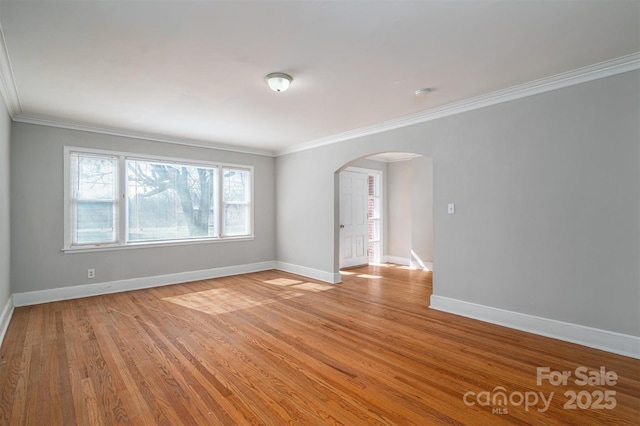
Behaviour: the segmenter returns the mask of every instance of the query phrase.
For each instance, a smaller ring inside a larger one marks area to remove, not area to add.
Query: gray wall
[[[425,156],[420,156],[409,160],[395,162],[388,165],[388,175],[389,197],[388,197],[389,256],[400,258],[405,262],[411,261],[411,266],[422,268],[421,262],[433,262],[433,171],[432,158]]]
[[[14,293],[57,288],[85,284],[161,275],[275,260],[275,218],[274,159],[269,157],[185,146],[21,123],[13,123],[11,157],[11,247],[12,265],[11,274]],[[255,167],[255,240],[165,247],[129,249],[88,253],[63,254],[63,244],[63,149],[64,145],[116,150],[128,152],[252,165]],[[96,279],[87,279],[87,268],[96,268]]]
[[[425,263],[433,261],[433,163],[431,157],[421,156],[412,159],[412,179],[411,192],[412,196],[411,213],[411,249],[413,253],[412,260],[412,265],[418,268],[426,266]]]
[[[400,258],[405,262],[409,262],[411,247],[412,209],[412,189],[413,185],[412,172],[412,164],[411,160],[390,163],[388,166],[388,185],[389,191],[387,199],[388,219],[387,223],[388,229],[388,256]]]
[[[276,158],[277,215],[277,257],[281,261],[334,273],[337,269],[336,255],[335,172],[347,162],[374,153],[390,151],[414,152],[432,157],[434,172],[434,294],[442,296],[640,337],[640,131],[637,120],[640,114],[640,72],[634,71],[399,129]],[[456,215],[446,215],[446,203],[456,203]]]
[[[11,268],[10,255],[10,151],[11,123],[10,118],[4,103],[0,101],[0,209],[0,313],[6,305],[12,292],[11,289],[10,272]]]

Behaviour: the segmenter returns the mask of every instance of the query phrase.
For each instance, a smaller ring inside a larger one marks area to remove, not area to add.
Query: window
[[[127,176],[127,241],[156,241],[218,236],[214,212],[214,193],[216,186],[216,167],[166,163],[153,161],[133,160],[126,160]]]
[[[223,168],[223,213],[224,219],[223,236],[232,236],[245,235],[249,232],[251,215],[250,212],[250,193],[251,189],[250,184],[250,171],[246,169],[230,168]]]
[[[112,243],[117,240],[117,226],[116,222],[118,206],[117,185],[117,158],[110,156],[101,156],[86,154],[73,153],[70,158],[71,178],[71,218],[73,230],[73,244],[95,243],[99,242]]]
[[[381,190],[380,175],[370,172],[368,179],[368,210],[367,214],[368,222],[368,249],[369,263],[381,263],[381,228],[382,224],[381,217]]]
[[[103,247],[138,246],[145,243],[182,242],[231,238],[251,237],[253,220],[252,195],[252,166],[235,166],[216,163],[199,163],[159,158],[142,158],[121,153],[81,149],[65,148],[66,211],[65,216],[65,250]]]

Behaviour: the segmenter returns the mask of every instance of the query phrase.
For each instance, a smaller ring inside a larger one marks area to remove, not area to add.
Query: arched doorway
[[[416,269],[433,270],[433,166],[431,158],[412,153],[400,152],[389,152],[356,159],[342,166],[336,173],[336,193],[335,200],[337,231],[335,235],[335,264],[340,269],[358,264],[383,263],[396,263]],[[365,224],[366,242],[358,233],[362,234],[362,228],[354,233],[349,227],[355,220],[349,216],[360,212],[364,212],[359,225]],[[364,190],[354,195],[352,182],[359,182],[354,186],[361,186],[364,181]],[[361,200],[366,195],[366,201]],[[348,179],[343,178],[348,174]],[[354,203],[360,204],[354,207]]]

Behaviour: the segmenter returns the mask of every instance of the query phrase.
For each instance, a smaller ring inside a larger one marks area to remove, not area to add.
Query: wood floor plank
[[[28,374],[30,370],[31,348],[27,348],[21,354],[21,359],[16,359],[16,363],[12,365],[12,368],[16,374],[11,376],[14,381],[12,385],[14,396],[12,409],[9,415],[9,419],[6,424],[20,424],[27,420],[33,421],[33,420],[26,408],[29,406],[27,394],[29,386]],[[47,378],[43,379],[47,382]]]
[[[640,424],[640,364],[638,360],[428,309],[432,274],[389,264],[343,270],[343,284],[331,285],[275,270],[20,308],[16,308],[0,351],[0,424],[47,424],[110,425],[114,424],[203,425],[499,425],[504,424],[557,425]],[[536,382],[537,367],[574,372],[581,366],[595,374],[602,367],[619,375],[616,385],[579,386],[572,380],[561,386]],[[580,405],[606,392],[613,392],[616,408],[566,407],[566,392],[581,393]],[[540,399],[528,407],[507,400],[506,405],[482,404],[478,396],[493,398],[501,391],[512,397],[553,396],[547,408]]]
[[[11,424],[11,422],[24,417],[27,398],[24,393],[28,381],[26,377],[29,373],[29,362],[31,345],[25,344],[29,321],[32,310],[27,308],[14,313],[12,321],[16,320],[16,325],[8,327],[0,352],[1,356],[0,371],[0,387],[1,391],[0,418],[2,424]]]

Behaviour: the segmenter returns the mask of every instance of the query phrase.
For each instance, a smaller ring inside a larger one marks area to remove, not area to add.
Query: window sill
[[[68,248],[63,248],[61,251],[66,254],[84,253],[91,252],[99,252],[108,251],[137,249],[179,246],[203,244],[213,244],[230,242],[249,241],[255,240],[255,236],[242,236],[238,237],[231,237],[203,239],[192,241],[186,240],[166,242],[168,241],[131,243],[124,245],[111,245],[97,246],[93,245],[81,246],[75,246]]]

